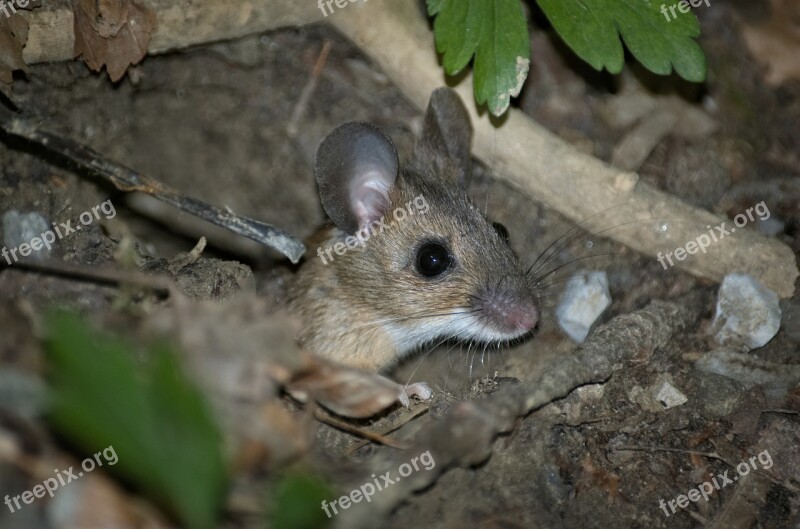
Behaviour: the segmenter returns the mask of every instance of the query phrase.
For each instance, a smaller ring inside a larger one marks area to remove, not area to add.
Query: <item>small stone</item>
[[[31,251],[28,257],[32,259],[43,259],[49,257],[51,249],[47,246],[42,246],[41,235],[51,229],[46,219],[36,212],[22,213],[16,210],[9,210],[3,214],[2,222],[4,246],[10,250],[12,249],[16,250],[16,256],[25,257],[20,255],[18,247],[23,244],[31,245],[31,241],[35,238],[39,238],[41,248],[36,251]]]
[[[668,409],[680,406],[686,403],[688,399],[675,385],[672,377],[668,374],[661,374],[655,381],[646,388],[637,385],[630,389],[627,396],[630,401],[636,404],[645,411],[653,413],[658,413]]]
[[[0,408],[4,408],[28,419],[33,419],[39,417],[44,413],[45,405],[45,386],[41,379],[35,376],[13,368],[4,368],[0,373]]]
[[[679,390],[668,381],[664,380],[655,389],[655,399],[666,409],[670,409],[685,404],[689,399]]]
[[[608,287],[608,279],[605,272],[584,272],[575,275],[569,281],[556,312],[559,325],[573,341],[581,343],[585,340],[592,326],[611,303],[611,298]]]
[[[733,413],[740,404],[747,391],[741,384],[727,377],[712,372],[701,372],[697,370],[688,374],[694,380],[695,391],[691,392],[701,411],[707,418],[715,418],[726,417]]]
[[[729,274],[724,278],[719,290],[715,316],[711,327],[716,331],[716,341],[721,345],[745,348],[749,351],[763,346],[771,340],[779,330],[781,321],[781,311],[778,297],[775,293],[763,286],[753,276],[742,274]]]

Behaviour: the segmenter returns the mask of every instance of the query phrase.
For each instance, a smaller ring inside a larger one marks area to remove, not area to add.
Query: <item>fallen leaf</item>
[[[148,44],[156,26],[156,15],[154,11],[129,0],[101,0],[97,3],[93,0],[73,0],[75,41],[74,57],[83,57],[89,69],[100,72],[104,64],[111,80],[115,82],[122,78],[130,65],[136,64],[142,60],[147,52]]]
[[[380,375],[366,373],[318,359],[308,371],[295,378],[286,388],[291,395],[299,400],[303,401],[310,397],[326,408],[341,416],[355,418],[366,418],[374,415],[401,400],[405,394],[402,386]]]
[[[12,72],[16,70],[22,70],[27,72],[27,67],[22,56],[22,51],[27,41],[28,33],[28,23],[24,18],[14,13],[11,17],[0,16],[0,83],[11,84],[13,79]]]
[[[107,38],[115,36],[124,25],[128,17],[129,7],[130,3],[125,0],[98,0],[89,2],[82,2],[81,6],[85,11],[86,15],[90,18],[92,26],[102,37]]]

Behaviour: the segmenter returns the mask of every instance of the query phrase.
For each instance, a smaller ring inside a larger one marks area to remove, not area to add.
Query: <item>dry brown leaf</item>
[[[122,78],[130,65],[136,64],[142,60],[147,52],[148,44],[156,26],[156,15],[154,11],[129,0],[101,0],[97,3],[93,0],[73,0],[75,41],[74,54],[76,58],[82,56],[88,67],[94,71],[100,71],[105,64],[110,80],[115,82]]]
[[[102,37],[107,38],[115,36],[124,25],[128,17],[129,3],[125,0],[96,0],[98,1],[82,2],[81,6],[91,21],[92,26]]]
[[[323,406],[337,414],[345,417],[360,418],[370,417],[387,408],[400,400],[404,394],[404,387],[382,376],[358,371],[319,359],[311,369],[294,379],[286,388],[289,393],[300,400],[306,400],[310,397]]]
[[[743,24],[743,34],[746,42],[752,54],[761,62],[768,66],[766,77],[766,82],[771,85],[778,85],[789,79],[800,79],[800,60],[798,60],[798,49],[800,49],[800,5],[794,0],[771,0],[771,15],[769,21],[756,25]]]
[[[11,17],[0,16],[0,83],[11,84],[13,79],[12,72],[16,70],[22,70],[27,72],[27,67],[22,56],[22,51],[27,41],[28,33],[28,23],[24,18],[14,13]]]

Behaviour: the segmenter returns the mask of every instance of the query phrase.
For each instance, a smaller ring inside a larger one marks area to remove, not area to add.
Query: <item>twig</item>
[[[368,439],[371,441],[398,449],[403,450],[407,449],[409,444],[386,437],[380,434],[361,429],[339,420],[331,416],[326,414],[317,408],[314,409],[314,415],[316,419],[328,425],[354,435]]]
[[[314,91],[318,83],[318,79],[322,69],[324,66],[332,46],[330,40],[325,40],[323,46],[310,77],[303,89],[293,111],[292,115],[287,126],[287,132],[290,137],[294,138],[299,130],[298,125],[306,111],[310,98]]]
[[[54,260],[41,260],[19,259],[12,266],[0,261],[0,268],[19,268],[35,272],[91,281],[99,283],[118,284],[130,284],[168,293],[173,298],[178,291],[177,287],[171,279],[165,276],[150,275],[132,271],[123,271],[106,267],[88,266]]]
[[[384,436],[397,430],[414,419],[429,411],[430,407],[423,407],[406,416],[401,417],[401,421],[383,430],[379,433]],[[371,440],[363,440],[355,443],[348,448],[344,453],[346,455],[350,455],[371,442]]]
[[[0,129],[11,135],[22,138],[64,158],[84,169],[100,176],[122,191],[138,191],[152,196],[188,213],[277,250],[284,254],[294,263],[298,262],[305,251],[304,245],[285,231],[268,224],[236,214],[183,195],[159,182],[120,164],[104,158],[91,148],[69,139],[39,129],[38,125],[15,115],[0,105]]]
[[[718,454],[714,453],[666,447],[654,447],[627,445],[612,447],[613,451],[656,451],[680,453],[691,454],[719,460],[731,466],[732,466],[727,460]]]

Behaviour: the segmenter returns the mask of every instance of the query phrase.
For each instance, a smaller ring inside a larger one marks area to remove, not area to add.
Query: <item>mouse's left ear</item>
[[[378,127],[362,122],[350,122],[337,127],[323,139],[317,151],[315,166],[315,174],[323,207],[331,220],[343,231],[352,234],[384,216],[390,205],[389,193],[397,177],[399,166],[397,153],[390,139]]]
[[[470,154],[472,135],[472,128],[468,112],[456,92],[448,87],[440,87],[432,93],[425,115],[422,134],[415,148],[414,162],[421,168],[428,166],[436,174],[455,183],[463,189],[467,188],[471,173],[471,159]]]

